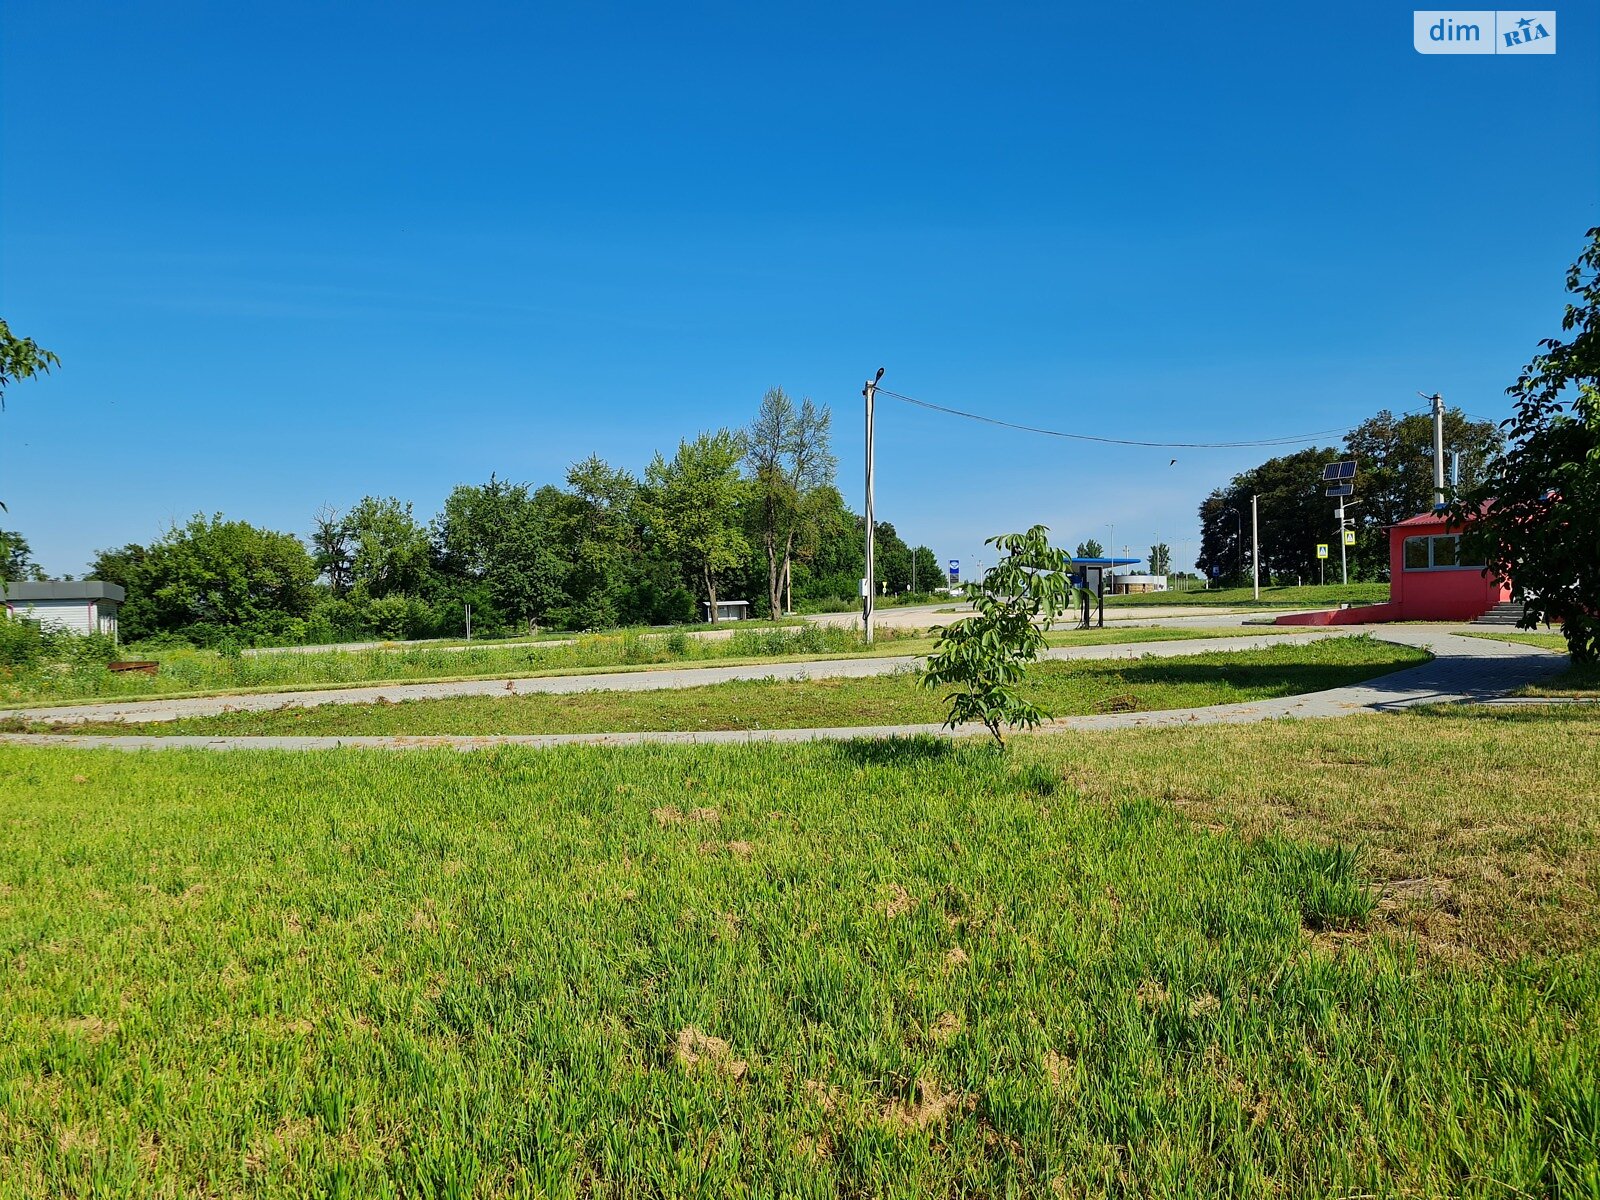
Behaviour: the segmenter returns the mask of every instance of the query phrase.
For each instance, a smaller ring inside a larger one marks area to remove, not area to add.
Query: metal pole
[[[1443,508],[1445,501],[1445,492],[1444,487],[1445,471],[1443,441],[1443,423],[1444,411],[1441,393],[1434,393],[1430,398],[1432,408],[1433,430],[1434,504],[1435,509]]]
[[[875,548],[874,473],[874,406],[876,386],[884,372],[881,367],[874,378],[866,383],[863,390],[865,401],[865,566],[863,605],[864,639],[867,644],[873,643],[873,615],[876,590],[874,553]]]
[[[1338,538],[1341,550],[1341,580],[1344,585],[1348,585],[1347,556],[1344,535],[1346,524],[1344,500],[1341,496],[1337,511],[1338,525]]]
[[[1258,516],[1257,495],[1252,493],[1252,570],[1254,599],[1260,601]]]
[[[465,617],[466,639],[469,643],[471,639],[471,611],[470,604],[464,604]]]

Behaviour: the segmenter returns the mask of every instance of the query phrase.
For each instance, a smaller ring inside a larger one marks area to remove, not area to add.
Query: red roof
[[[1397,523],[1392,528],[1432,525],[1448,525],[1453,523],[1448,512],[1435,511],[1421,514]],[[1482,503],[1479,509],[1480,514],[1488,509],[1492,501]]]

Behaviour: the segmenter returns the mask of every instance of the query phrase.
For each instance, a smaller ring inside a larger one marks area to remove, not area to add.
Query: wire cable
[[[1146,441],[1060,431],[1022,424],[932,403],[885,389],[879,385],[875,390],[875,395],[887,396],[926,409],[1018,431],[1059,438],[1103,444],[1162,449],[1236,449],[1270,447],[1304,442],[1349,433],[1353,427],[1323,430],[1299,435],[1260,439],[1205,443]]]

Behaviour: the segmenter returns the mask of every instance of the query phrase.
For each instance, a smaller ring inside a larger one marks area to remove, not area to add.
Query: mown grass
[[[0,702],[21,705],[335,688],[385,682],[526,677],[715,662],[725,665],[756,662],[926,653],[934,643],[923,631],[882,629],[869,647],[856,630],[816,625],[739,629],[724,638],[698,639],[681,632],[662,635],[610,634],[586,636],[562,645],[479,646],[463,651],[423,647],[229,657],[210,650],[180,649],[153,652],[161,667],[157,675],[111,674],[96,663],[43,665],[25,670],[0,668]],[[1088,645],[1253,634],[1260,630],[1117,629],[1059,630],[1047,636],[1052,645]]]
[[[1032,740],[1011,756],[935,742],[489,753],[121,754],[1,747],[0,842],[0,1196],[671,1196],[1590,1195],[1600,1184],[1600,966],[1594,948],[1596,721],[1396,717]],[[1465,921],[1420,944],[1394,901],[1405,878],[1452,872],[1510,939],[1504,953],[1436,951]],[[1577,900],[1557,927],[1570,954],[1543,954],[1549,911],[1539,894],[1498,885],[1542,852]],[[1392,755],[1358,787],[1311,763]]]
[[[1463,635],[1481,639],[1528,645],[1564,653],[1568,652],[1565,638],[1558,633],[1496,628],[1492,630],[1462,630]]]
[[[1258,602],[1251,587],[1206,589],[1192,591],[1156,593],[1136,593],[1106,598],[1107,608],[1184,605],[1215,605],[1235,607],[1274,606],[1330,607],[1342,603],[1377,603],[1389,600],[1389,585],[1385,583],[1359,583],[1347,585],[1262,586]]]
[[[148,723],[88,723],[54,726],[15,720],[0,725],[15,730],[237,736],[296,734],[322,736],[575,733],[939,724],[945,714],[940,694],[921,688],[914,670],[873,677],[738,681],[681,689],[458,697],[397,702],[297,706]],[[1055,717],[1111,711],[1147,711],[1256,700],[1343,686],[1426,660],[1424,652],[1359,636],[1271,646],[1267,649],[1186,656],[1038,664],[1031,668],[1022,693]]]

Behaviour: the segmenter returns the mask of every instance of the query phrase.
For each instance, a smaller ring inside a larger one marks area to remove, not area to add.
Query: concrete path
[[[1323,718],[1399,710],[1419,704],[1488,701],[1563,669],[1566,656],[1533,647],[1461,636],[1445,627],[1382,626],[1366,630],[1381,639],[1426,649],[1436,656],[1430,662],[1357,685],[1282,699],[1157,712],[1068,717],[1041,726],[1038,733],[1205,724],[1240,724],[1272,719]],[[344,747],[384,749],[448,748],[462,751],[500,746],[547,748],[566,745],[731,744],[758,742],[800,742],[945,733],[936,725],[889,726],[731,731],[532,735],[339,737],[262,737],[30,735],[0,735],[0,743],[133,750],[203,749],[212,750],[260,749],[323,750]],[[988,736],[980,726],[965,726],[948,733],[956,737]],[[1132,646],[1071,648],[1075,650],[1128,651]],[[1155,643],[1169,655],[1173,646],[1194,646],[1195,642]],[[1232,647],[1251,639],[1225,639]]]
[[[901,655],[720,666],[641,669],[637,671],[441,682],[394,682],[358,686],[249,694],[77,704],[0,711],[0,718],[69,724],[112,721],[159,722],[231,712],[256,712],[282,708],[437,699],[470,696],[497,696],[608,691],[645,691],[683,689],[733,681],[870,677],[914,669],[924,661],[918,656]],[[1350,635],[1347,627],[1302,632],[1052,648],[1043,654],[1048,660],[1174,657],[1208,652],[1255,649],[1283,642],[1289,636],[1298,641]]]

